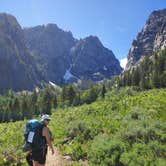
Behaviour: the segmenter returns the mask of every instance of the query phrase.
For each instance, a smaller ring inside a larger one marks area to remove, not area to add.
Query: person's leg
[[[39,160],[40,166],[45,166],[46,160],[47,151],[47,147],[43,147],[42,151],[40,152],[42,152],[41,155],[40,162]]]
[[[33,161],[34,166],[42,166],[37,162],[39,161]]]
[[[40,166],[41,150],[39,149],[32,149],[32,154],[33,166]]]
[[[47,147],[44,147],[40,149],[36,151],[37,150],[33,150],[32,153],[32,157],[34,162],[34,166],[45,166],[46,161]]]
[[[39,161],[34,161],[34,166],[45,166],[45,164],[41,164],[37,162]]]
[[[26,156],[26,160],[29,165],[29,166],[33,166],[32,155],[31,151],[30,153],[29,151],[28,154]]]

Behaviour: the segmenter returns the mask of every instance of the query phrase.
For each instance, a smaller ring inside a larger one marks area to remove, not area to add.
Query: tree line
[[[71,85],[67,85],[61,88],[60,92],[57,92],[55,89],[48,86],[43,89],[39,91],[35,90],[32,92],[27,92],[25,91],[18,94],[14,92],[11,90],[7,91],[5,95],[1,96],[0,97],[0,122],[5,122],[14,121],[33,118],[35,116],[40,115],[44,113],[51,114],[52,110],[53,109],[60,108],[58,107],[63,108],[67,106],[76,106],[84,104],[89,104],[94,101],[100,96],[103,98],[105,97],[106,89],[105,85],[94,85],[89,88],[89,89],[81,91],[77,87],[72,84]]]
[[[119,87],[130,86],[134,86],[138,87],[143,90],[147,89],[158,88],[162,88],[166,87],[166,49],[154,53],[152,56],[145,56],[143,60],[135,67],[134,67],[130,70],[126,71],[118,77],[116,78],[116,82]]]

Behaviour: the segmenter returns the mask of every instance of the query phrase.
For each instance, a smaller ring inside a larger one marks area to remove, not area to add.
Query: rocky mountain
[[[111,78],[112,76],[120,74],[122,69],[120,66],[119,62],[115,57],[112,51],[104,47],[98,38],[94,36],[90,36],[84,39],[77,40],[73,37],[71,32],[67,32],[62,30],[58,28],[56,24],[50,24],[28,28],[22,29],[14,16],[8,14],[2,13],[0,16],[0,92],[10,88],[17,91],[25,89],[30,90],[37,85],[39,86],[42,81],[47,82],[52,82],[57,84],[62,85],[66,83],[76,81],[82,79],[90,79],[94,81],[98,81],[107,78]]]
[[[24,41],[24,34],[20,26],[17,21],[13,16],[6,14],[2,13],[4,14],[0,14],[0,92],[10,88],[15,90],[32,89],[34,86],[39,84],[38,79],[39,81],[40,73],[39,74],[36,67],[35,67],[33,58],[26,48]]]
[[[27,47],[31,52],[34,56],[36,60],[36,62],[47,81],[51,81],[55,83],[60,85],[63,84],[64,80],[63,81],[63,76],[68,68],[70,67],[71,59],[69,54],[70,52],[71,47],[75,46],[76,41],[73,37],[71,33],[72,32],[66,32],[58,28],[56,24],[47,24],[47,25],[32,27],[34,28],[25,28],[24,30],[25,42]]]
[[[70,53],[72,61],[71,67],[71,71],[74,75],[80,79],[90,79],[94,81],[103,80],[101,79],[107,78],[111,78],[111,77],[120,73],[122,69],[120,66],[119,62],[115,57],[112,51],[109,50],[103,46],[99,39],[95,36],[90,36],[86,38],[78,41],[75,46],[72,47]]]
[[[41,65],[41,58],[44,63],[42,71],[44,71],[46,79],[60,85],[66,83],[76,81],[80,79],[90,79],[94,81],[98,81],[107,78],[111,78],[112,76],[120,74],[122,68],[121,68],[118,60],[114,56],[113,52],[104,47],[98,38],[94,36],[90,36],[84,39],[77,40],[72,36],[71,32],[66,32],[57,27],[57,25],[53,24],[46,25],[29,28],[24,29],[25,42],[27,47],[36,57],[40,57],[40,62],[37,61],[38,64]]]
[[[150,55],[155,51],[162,49],[166,47],[166,9],[162,9],[164,10],[153,11],[142,30],[138,35],[136,40],[133,41],[131,49],[129,50],[128,57],[128,61],[125,70],[129,70],[132,66],[136,65],[142,57]]]

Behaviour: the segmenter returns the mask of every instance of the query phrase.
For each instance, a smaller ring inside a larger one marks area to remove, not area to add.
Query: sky
[[[166,0],[0,0],[0,12],[3,12],[11,14],[15,16],[22,27],[27,27],[45,24],[50,23],[56,23],[61,29],[72,32],[74,37],[78,39],[83,38],[90,35],[98,36],[104,46],[110,49],[114,52],[115,56],[125,64],[127,55],[133,41],[136,37],[138,32],[140,32],[147,19],[152,11],[166,8]]]

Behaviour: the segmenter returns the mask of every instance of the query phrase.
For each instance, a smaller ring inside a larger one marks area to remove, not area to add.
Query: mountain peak
[[[138,34],[137,39],[133,41],[132,46],[129,51],[128,56],[128,61],[126,66],[126,70],[130,69],[133,65],[136,65],[139,60],[144,56],[146,56],[150,55],[155,51],[159,49],[162,49],[166,47],[166,9],[162,9],[164,10],[160,10],[152,12],[149,17],[141,32],[139,33]]]
[[[47,28],[58,28],[58,29],[60,28],[56,25],[58,24],[53,23],[49,23],[44,26]]]
[[[5,19],[8,19],[6,20],[10,19],[15,20],[17,22],[16,18],[12,15],[7,13],[0,13],[0,15],[1,21]]]
[[[83,39],[88,40],[98,40],[100,39],[96,36],[90,35],[85,38]]]
[[[157,10],[153,11],[150,15],[150,17],[157,16],[162,17],[162,16],[166,17],[166,9],[160,9],[162,10]]]
[[[85,42],[99,43],[101,44],[101,42],[97,36],[95,36],[91,35],[83,39]]]
[[[0,27],[2,31],[2,28],[5,32],[5,30],[9,30],[10,27],[15,28],[19,28],[20,30],[21,27],[14,16],[11,15],[6,13],[0,13]]]
[[[89,35],[91,36],[88,36],[84,38],[79,40],[77,44],[77,46],[81,45],[84,46],[82,45],[87,46],[85,45],[89,46],[88,45],[94,46],[103,47],[102,43],[101,42],[97,36],[95,36]]]

